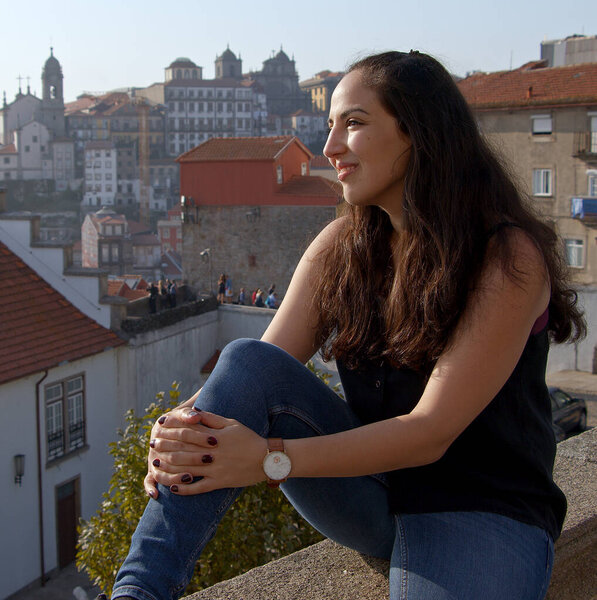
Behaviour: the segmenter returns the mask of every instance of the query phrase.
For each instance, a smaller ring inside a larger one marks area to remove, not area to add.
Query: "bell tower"
[[[42,71],[42,100],[39,118],[48,128],[53,134],[54,138],[63,137],[65,134],[64,101],[63,90],[63,78],[62,69],[60,64],[53,54],[53,48],[51,48],[51,55],[46,61]]]

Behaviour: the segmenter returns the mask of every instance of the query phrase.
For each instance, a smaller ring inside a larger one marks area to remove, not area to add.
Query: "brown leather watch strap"
[[[280,438],[268,438],[268,451],[270,452],[277,451],[284,452],[284,444],[282,439]]]

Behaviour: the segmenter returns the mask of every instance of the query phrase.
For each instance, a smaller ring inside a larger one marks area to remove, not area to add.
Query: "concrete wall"
[[[593,363],[597,344],[597,285],[578,289],[579,304],[584,308],[587,325],[587,337],[576,345],[572,344],[551,345],[547,369],[548,373],[564,370],[578,370],[593,373],[594,369]]]

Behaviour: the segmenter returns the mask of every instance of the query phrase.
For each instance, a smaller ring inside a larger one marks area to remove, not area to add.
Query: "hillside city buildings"
[[[0,598],[8,597],[73,561],[77,521],[94,513],[106,488],[112,461],[106,450],[129,407],[140,414],[157,392],[180,380],[183,398],[197,390],[212,358],[235,336],[259,337],[275,313],[265,308],[218,305],[210,296],[222,271],[230,277],[235,292],[276,284],[282,296],[300,256],[311,239],[342,208],[342,191],[334,172],[320,152],[331,94],[342,74],[325,71],[299,83],[295,63],[282,49],[265,61],[262,71],[242,74],[242,60],[228,48],[216,58],[214,79],[203,79],[203,68],[188,58],[177,58],[165,68],[164,80],[146,87],[100,94],[82,94],[76,101],[64,103],[61,66],[51,50],[42,70],[42,98],[21,89],[10,104],[5,97],[0,112],[0,274],[4,283],[1,290],[0,400],[6,421],[20,426],[9,428],[1,444],[8,458],[0,464],[0,475],[5,486],[7,520],[0,555]],[[471,74],[457,83],[476,115],[481,130],[504,156],[531,201],[559,233],[589,324],[589,337],[578,345],[553,348],[548,369],[594,370],[597,309],[597,59],[592,50],[595,37],[575,37],[542,44],[542,58],[507,72]],[[6,211],[6,197],[13,192],[26,209],[28,190],[45,199],[50,211],[59,194],[78,193],[82,210],[43,215]],[[168,278],[178,281],[179,306],[149,314],[148,283]],[[154,227],[142,218],[141,201],[154,218]],[[82,237],[74,243],[69,228]]]

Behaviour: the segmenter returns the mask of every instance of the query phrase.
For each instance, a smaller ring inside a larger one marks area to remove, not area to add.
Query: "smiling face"
[[[329,118],[330,130],[324,153],[338,173],[338,179],[342,184],[345,201],[356,206],[373,205],[378,206],[388,213],[395,228],[400,226],[404,180],[411,150],[411,139],[400,130],[396,119],[381,103],[376,92],[362,83],[360,74],[357,70],[349,73],[342,79],[333,93]]]

